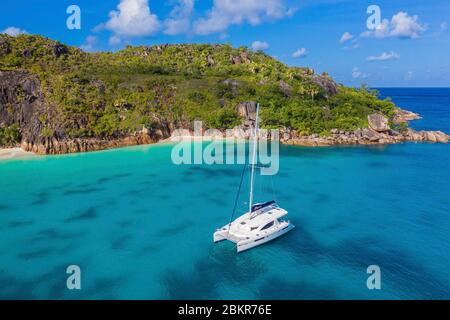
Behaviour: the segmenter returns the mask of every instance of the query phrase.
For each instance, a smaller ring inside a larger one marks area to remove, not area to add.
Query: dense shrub
[[[21,135],[20,133],[19,126],[16,124],[13,125],[8,127],[0,127],[0,146],[15,146],[16,144],[20,142]]]

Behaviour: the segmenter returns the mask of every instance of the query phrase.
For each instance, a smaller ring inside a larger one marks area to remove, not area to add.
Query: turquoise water
[[[381,147],[347,147],[323,148],[281,147],[280,174],[272,178],[259,178],[256,186],[257,200],[271,200],[273,182],[277,202],[289,211],[289,218],[297,226],[291,233],[265,245],[237,255],[231,243],[212,244],[212,231],[228,222],[240,178],[241,166],[175,166],[170,162],[171,145],[142,146],[85,154],[44,157],[0,162],[0,298],[39,299],[264,299],[395,299],[450,298],[450,145],[408,143]],[[82,288],[79,292],[66,289],[66,266],[78,264],[82,271]],[[382,274],[382,290],[372,291],[366,288],[366,267],[379,264]],[[429,112],[429,128],[433,129],[433,112]],[[240,209],[244,208],[244,194],[240,199]],[[398,92],[393,100],[403,101]],[[450,102],[446,107],[446,114],[450,113]],[[422,99],[422,107],[430,100]]]

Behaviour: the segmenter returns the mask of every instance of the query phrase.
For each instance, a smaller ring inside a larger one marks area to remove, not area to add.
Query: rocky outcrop
[[[418,141],[431,142],[448,143],[450,136],[440,131],[426,131],[416,132],[413,130],[409,129],[408,132],[402,133],[391,131],[385,133],[381,133],[370,129],[365,128],[349,132],[334,130],[330,136],[322,137],[316,134],[305,136],[300,136],[284,131],[281,132],[281,142],[289,145],[312,146],[354,145],[366,145],[389,144],[394,144],[409,141]]]
[[[156,142],[156,141],[152,139],[150,135],[144,132],[137,133],[118,138],[112,139],[87,138],[83,139],[66,139],[60,140],[56,138],[43,138],[38,141],[32,142],[26,140],[22,140],[21,147],[23,150],[40,154],[61,154],[82,152],[95,151],[113,148],[145,144],[150,144]]]
[[[314,78],[314,82],[322,88],[326,93],[328,97],[336,95],[338,92],[338,85],[334,82],[332,78],[325,74],[321,76],[317,76]]]
[[[394,122],[401,123],[405,123],[410,121],[417,120],[421,119],[421,116],[419,114],[411,112],[411,111],[404,110],[399,108],[395,108]]]
[[[336,129],[330,130],[330,135],[326,136],[322,136],[317,134],[307,135],[299,135],[291,128],[286,127],[281,129],[279,134],[280,142],[288,145],[311,146],[355,145],[393,144],[408,141],[418,141],[444,143],[448,143],[450,136],[440,131],[423,131],[417,132],[411,128],[403,132],[399,132],[392,130],[389,126],[388,119],[380,114],[372,114],[368,116],[369,128],[362,128],[352,131],[347,131]],[[239,103],[236,107],[236,110],[243,119],[243,123],[239,126],[234,128],[232,132],[234,137],[240,139],[248,139],[251,132],[249,129],[253,128],[256,115],[256,103],[252,101]]]
[[[351,132],[336,129],[332,129],[329,136],[320,136],[316,134],[304,136],[297,135],[292,129],[287,128],[281,129],[280,139],[282,143],[293,145],[310,146],[354,145],[389,144],[393,144],[408,141],[420,141],[438,143],[448,143],[450,136],[441,131],[422,131],[418,132],[409,128],[404,132],[398,132],[390,129],[388,123],[388,119],[381,115],[377,114],[368,115],[369,128],[361,128]]]
[[[35,76],[23,71],[0,71],[0,125],[5,126],[9,126],[15,123],[20,125],[22,137],[32,142],[36,141],[39,136],[44,124],[38,118],[47,118],[55,115],[51,108],[47,108],[44,102],[40,81]]]
[[[334,128],[329,136],[321,136],[317,134],[307,135],[299,135],[290,128],[284,128],[280,130],[279,139],[282,144],[291,145],[316,147],[320,146],[324,147],[328,146],[345,145],[378,145],[395,144],[410,141],[417,141],[446,143],[450,140],[450,136],[440,131],[425,131],[417,132],[410,129],[406,132],[400,133],[394,131],[382,132],[378,132],[368,128],[358,129],[354,131],[342,131]],[[250,139],[253,135],[253,131],[251,127],[241,125],[225,132],[219,133],[219,135],[201,137],[207,140],[211,138],[233,138],[241,140]],[[186,130],[184,134],[174,134],[167,140],[174,141],[178,141],[185,138],[198,139],[192,131]],[[262,131],[258,134],[260,139],[271,139],[270,131]]]
[[[389,123],[388,119],[382,115],[380,114],[372,114],[368,116],[368,120],[369,128],[377,132],[385,132],[390,130]]]
[[[408,128],[406,133],[405,134],[409,141],[424,141],[442,143],[446,143],[450,140],[450,136],[441,131],[416,131],[410,128]]]
[[[237,65],[242,64],[246,64],[251,63],[251,60],[248,52],[242,52],[240,55],[236,56],[230,56],[230,62],[233,64]]]
[[[60,43],[56,43],[52,48],[53,54],[56,58],[58,58],[62,55],[65,55],[69,53],[69,51],[68,47]]]
[[[160,123],[159,127],[152,131],[146,128],[138,132],[112,138],[93,138],[71,139],[67,137],[65,128],[56,109],[46,103],[41,88],[41,83],[37,77],[25,71],[0,71],[0,126],[8,127],[13,124],[19,124],[21,135],[20,147],[24,150],[40,154],[59,154],[92,151],[132,145],[153,143],[170,135],[170,125],[154,118],[155,123]],[[51,127],[52,135],[48,137],[42,136],[42,130]]]
[[[215,62],[212,56],[210,55],[209,54],[206,58],[206,62],[207,66],[211,67],[215,65]]]
[[[249,102],[243,102],[239,103],[236,107],[236,110],[240,116],[245,120],[243,121],[255,121],[256,119],[256,112],[257,106],[256,102],[252,101],[247,101]]]

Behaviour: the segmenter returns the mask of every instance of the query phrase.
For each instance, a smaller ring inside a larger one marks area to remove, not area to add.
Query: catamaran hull
[[[239,253],[245,251],[263,244],[273,240],[283,235],[293,229],[295,226],[289,223],[286,227],[278,231],[264,237],[263,238],[253,239],[242,241],[237,243],[237,252]]]

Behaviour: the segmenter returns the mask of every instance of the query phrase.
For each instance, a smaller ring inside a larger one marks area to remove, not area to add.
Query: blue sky
[[[116,51],[128,44],[194,43],[229,43],[235,46],[244,45],[262,50],[290,65],[311,67],[318,72],[327,71],[338,81],[344,84],[358,86],[362,83],[379,87],[450,86],[450,1],[446,0],[357,0],[181,0],[104,0],[100,1],[86,0],[19,0],[1,3],[0,20],[0,31],[15,34],[22,32],[43,35],[91,51]],[[66,27],[67,7],[73,4],[81,8],[81,30],[70,30]],[[366,23],[368,18],[367,7],[375,3],[381,10],[381,22],[375,30],[368,30]]]

